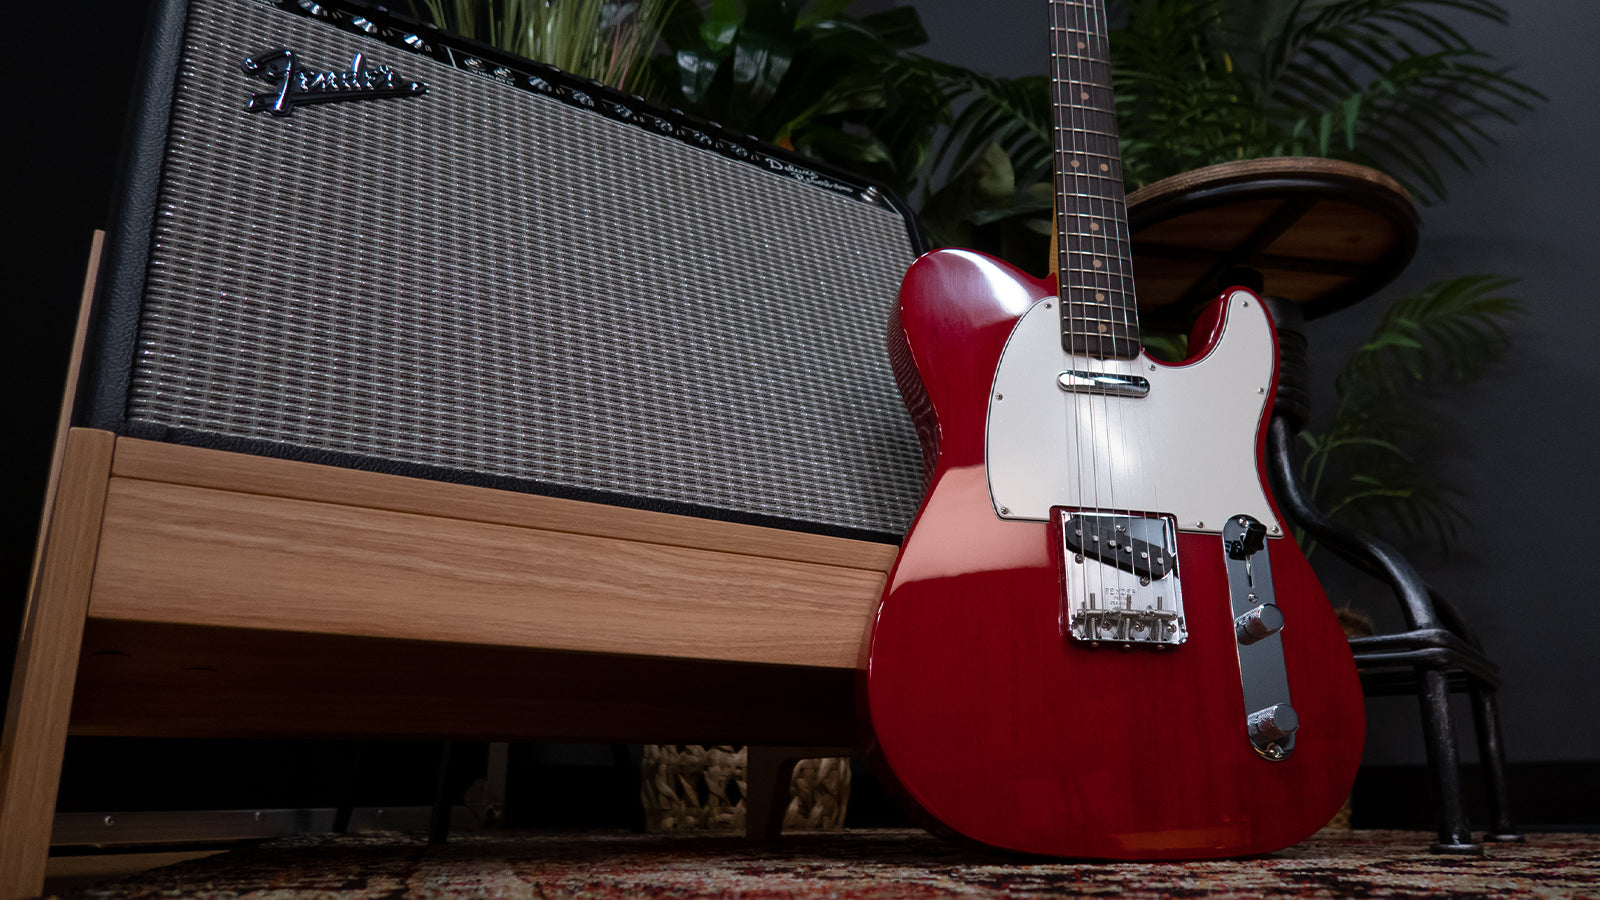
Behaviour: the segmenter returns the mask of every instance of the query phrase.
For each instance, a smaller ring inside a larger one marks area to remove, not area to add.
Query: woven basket
[[[745,747],[688,745],[647,745],[643,746],[641,797],[646,815],[646,828],[653,833],[680,832],[744,832],[746,823],[747,755]],[[791,799],[782,824],[785,830],[842,830],[850,786],[850,761],[847,757],[803,760],[796,764],[791,781]]]

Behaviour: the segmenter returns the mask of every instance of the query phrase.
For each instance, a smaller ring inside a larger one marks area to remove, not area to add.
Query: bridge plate
[[[1176,550],[1176,524],[1172,516],[1087,511],[1056,507],[1051,512],[1062,561],[1062,630],[1074,640],[1093,646],[1108,644],[1127,647],[1173,648],[1187,640]]]

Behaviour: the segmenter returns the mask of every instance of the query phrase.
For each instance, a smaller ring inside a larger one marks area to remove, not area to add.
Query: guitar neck
[[[1062,342],[1066,351],[1102,358],[1131,358],[1139,354],[1140,345],[1112,86],[1106,19],[1102,0],[1050,0],[1056,203],[1058,228]]]

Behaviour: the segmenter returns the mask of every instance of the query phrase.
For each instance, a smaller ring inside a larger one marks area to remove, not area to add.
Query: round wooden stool
[[[1309,319],[1352,305],[1392,281],[1413,258],[1418,238],[1418,214],[1411,196],[1389,176],[1358,164],[1326,159],[1293,157],[1244,160],[1216,165],[1164,179],[1132,192],[1126,201],[1141,322],[1157,326],[1184,326],[1195,311],[1227,286],[1219,282],[1224,274],[1244,267],[1257,271],[1264,282],[1261,293],[1290,301]]]

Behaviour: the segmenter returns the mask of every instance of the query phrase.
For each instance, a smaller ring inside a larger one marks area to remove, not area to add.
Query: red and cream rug
[[[849,900],[949,897],[1301,898],[1332,897],[1600,898],[1600,834],[1533,834],[1525,844],[1491,844],[1482,858],[1437,856],[1426,852],[1427,833],[1329,830],[1295,847],[1259,858],[1220,862],[1145,864],[1043,862],[989,855],[953,845],[916,830],[875,830],[793,835],[769,844],[730,838],[652,836],[617,833],[508,833],[456,837],[446,846],[430,847],[419,837],[395,835],[324,836],[278,840],[70,891],[71,898],[268,898],[310,896],[339,900],[378,898],[749,898],[827,897]]]

